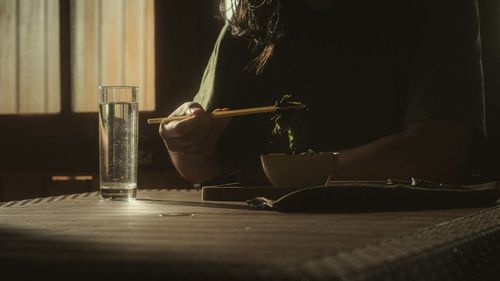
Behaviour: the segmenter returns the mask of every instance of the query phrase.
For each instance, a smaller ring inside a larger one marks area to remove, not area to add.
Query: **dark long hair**
[[[228,22],[231,31],[234,36],[243,38],[249,41],[252,49],[256,56],[247,66],[258,74],[261,73],[265,65],[271,57],[275,48],[276,44],[284,35],[284,29],[283,0],[221,0],[220,7],[221,16]],[[226,2],[231,3],[230,7],[231,17],[228,17]]]

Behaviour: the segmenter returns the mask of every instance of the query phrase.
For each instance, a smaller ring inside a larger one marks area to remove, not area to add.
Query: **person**
[[[208,113],[213,111],[271,105],[285,93],[308,105],[307,121],[309,137],[320,150],[341,152],[333,175],[336,180],[375,180],[419,178],[437,182],[456,182],[466,178],[469,159],[475,147],[485,138],[483,73],[482,75],[478,8],[475,0],[342,1],[337,0],[240,0],[233,5],[233,14],[220,34],[203,77],[199,91],[193,101],[182,105],[170,115],[190,115],[188,119],[160,125],[160,132],[176,169],[187,179],[196,183],[203,183],[233,179],[230,175],[237,175],[240,182],[251,185],[266,183],[257,156],[277,150],[269,140],[272,123],[268,115],[211,119]]]

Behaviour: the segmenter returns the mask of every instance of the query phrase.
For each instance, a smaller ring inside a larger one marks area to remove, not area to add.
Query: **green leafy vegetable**
[[[312,153],[316,153],[311,149],[309,147],[307,137],[307,129],[303,114],[307,111],[307,106],[302,103],[297,101],[293,101],[291,95],[284,95],[281,100],[275,103],[277,109],[271,119],[274,123],[274,128],[271,134],[276,137],[286,137],[288,141],[288,150],[290,154]]]

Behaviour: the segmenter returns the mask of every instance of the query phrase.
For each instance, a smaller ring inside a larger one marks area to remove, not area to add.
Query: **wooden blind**
[[[0,45],[0,114],[41,113],[56,113],[60,111],[60,65],[59,42],[59,0],[0,0],[0,32],[1,36]]]
[[[99,85],[134,85],[139,86],[139,106],[141,110],[155,110],[155,91],[154,82],[155,76],[154,53],[154,0],[72,0],[72,65],[73,109],[77,112],[97,111],[97,89]]]

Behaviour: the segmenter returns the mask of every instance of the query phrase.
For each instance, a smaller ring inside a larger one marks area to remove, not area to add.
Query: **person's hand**
[[[200,104],[193,102],[186,102],[174,111],[170,116],[177,116],[188,115],[188,118],[180,121],[173,121],[166,123],[162,123],[159,130],[160,134],[164,141],[167,148],[170,152],[193,156],[208,156],[213,152],[219,138],[230,121],[230,118],[221,118],[215,119],[210,117],[210,114],[205,111]],[[214,112],[227,110],[227,108],[214,110]]]

